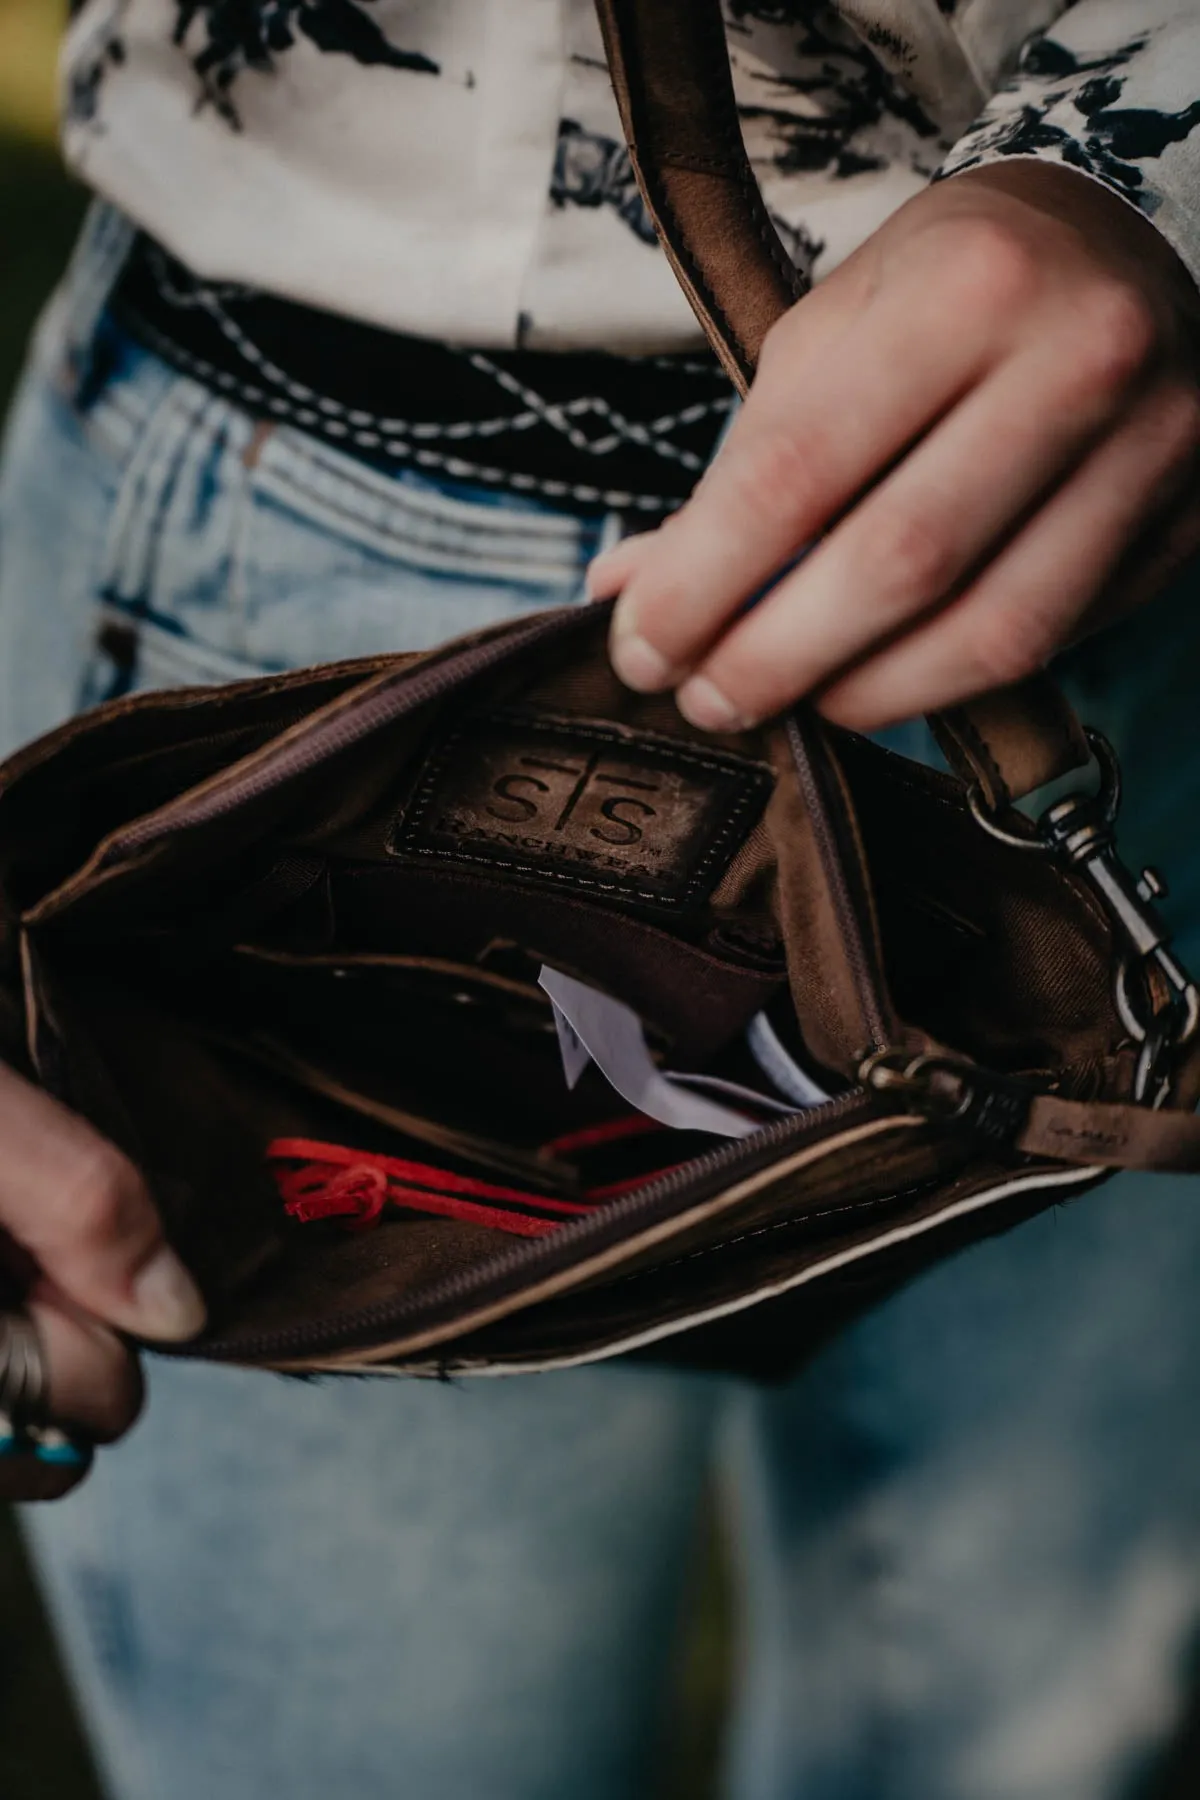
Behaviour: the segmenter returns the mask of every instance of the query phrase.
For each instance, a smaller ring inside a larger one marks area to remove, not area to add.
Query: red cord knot
[[[301,1222],[340,1217],[347,1221],[347,1229],[355,1231],[367,1230],[377,1223],[388,1201],[389,1187],[387,1175],[381,1169],[364,1164],[354,1164],[332,1172],[310,1166],[277,1175],[287,1214]]]
[[[288,1216],[301,1223],[340,1217],[348,1231],[363,1231],[378,1223],[388,1206],[399,1212],[448,1219],[522,1236],[541,1235],[592,1211],[595,1206],[650,1177],[631,1178],[610,1188],[584,1191],[578,1198],[514,1188],[459,1171],[354,1147],[301,1138],[279,1138],[266,1145],[266,1161]]]

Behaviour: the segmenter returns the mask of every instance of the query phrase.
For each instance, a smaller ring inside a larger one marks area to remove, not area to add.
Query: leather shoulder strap
[[[668,258],[719,359],[741,394],[748,389],[767,330],[806,289],[775,231],[746,154],[734,97],[720,0],[596,0],[609,65],[634,172]]]
[[[718,357],[741,394],[749,387],[766,332],[805,289],[775,230],[746,154],[735,100],[720,0],[596,0],[611,73],[635,176],[672,266]],[[940,744],[960,776],[977,784],[994,811],[1087,763],[1089,750],[1081,727],[1066,699],[1048,677],[1039,676],[941,714],[933,723]]]

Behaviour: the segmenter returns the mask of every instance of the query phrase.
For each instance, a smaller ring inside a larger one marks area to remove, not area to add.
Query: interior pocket
[[[712,1148],[709,1133],[668,1129],[633,1111],[593,1067],[568,1088],[551,1007],[528,955],[510,947],[497,966],[483,968],[408,954],[308,957],[241,945],[197,965],[180,962],[164,987],[161,944],[155,958],[127,967],[119,983],[97,976],[89,959],[66,959],[38,999],[42,1013],[56,1024],[66,1097],[104,1127],[145,1170],[174,1239],[212,1297],[217,1325],[232,1314],[270,1327],[298,1317],[327,1326],[386,1299],[394,1303],[504,1253],[513,1241],[553,1233]],[[743,1082],[755,1073],[739,1041],[712,1064]]]

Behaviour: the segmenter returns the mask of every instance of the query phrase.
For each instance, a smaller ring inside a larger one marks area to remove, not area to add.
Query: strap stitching
[[[1005,804],[1011,800],[1011,792],[992,751],[991,747],[967,712],[961,708],[946,709],[944,715],[951,730],[967,740],[968,746],[973,752],[981,773],[994,789],[993,803]]]

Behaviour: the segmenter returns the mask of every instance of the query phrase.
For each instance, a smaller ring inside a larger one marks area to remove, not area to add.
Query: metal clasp
[[[1158,1105],[1166,1098],[1171,1054],[1194,1037],[1200,1022],[1200,990],[1170,948],[1171,935],[1152,902],[1166,893],[1165,884],[1152,869],[1136,878],[1116,851],[1115,828],[1121,793],[1119,767],[1111,746],[1099,733],[1089,730],[1086,735],[1102,771],[1099,792],[1071,794],[1054,802],[1037,821],[1035,834],[1019,835],[1003,827],[987,809],[977,788],[967,796],[974,818],[992,837],[1023,850],[1055,855],[1086,878],[1126,946],[1115,980],[1115,1003],[1124,1026],[1141,1049],[1137,1079],[1137,1098]],[[1142,1016],[1131,982],[1132,972],[1152,963],[1164,980],[1171,997],[1170,1013]]]
[[[975,1138],[1008,1148],[1017,1140],[1028,1114],[1035,1091],[1028,1084],[978,1067],[954,1056],[935,1053],[910,1054],[902,1050],[886,1049],[868,1056],[859,1066],[859,1077],[865,1086],[884,1096],[892,1096],[925,1116],[969,1132]]]

